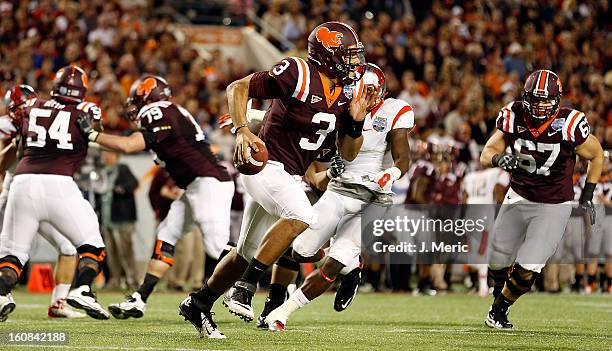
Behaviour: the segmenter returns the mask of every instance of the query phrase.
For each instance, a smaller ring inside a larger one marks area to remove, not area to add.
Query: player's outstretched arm
[[[505,140],[504,135],[500,130],[496,130],[492,136],[488,140],[484,147],[480,157],[480,161],[483,166],[489,168],[498,166],[493,164],[493,160],[494,156],[504,154],[507,145]]]
[[[0,153],[0,172],[4,172],[10,168],[17,160],[17,148],[14,139],[8,139],[6,140],[0,141],[0,145],[2,150]]]
[[[112,151],[123,153],[134,153],[138,152],[143,151],[147,148],[145,139],[142,132],[136,132],[128,136],[120,136],[102,133],[99,133],[97,137],[94,141],[104,148],[108,149]]]
[[[82,114],[77,121],[80,129],[90,142],[95,142],[105,149],[122,153],[130,153],[139,152],[147,149],[146,135],[141,132],[136,132],[129,136],[120,136],[107,134],[99,132],[100,126],[95,124],[95,122],[86,114]],[[154,136],[152,133],[144,132],[149,134],[149,145],[154,141]]]

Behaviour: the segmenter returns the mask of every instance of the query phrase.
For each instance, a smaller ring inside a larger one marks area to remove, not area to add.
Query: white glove
[[[392,167],[378,173],[375,178],[375,182],[376,182],[383,192],[390,192],[392,187],[393,183],[401,177],[401,170],[396,167]]]

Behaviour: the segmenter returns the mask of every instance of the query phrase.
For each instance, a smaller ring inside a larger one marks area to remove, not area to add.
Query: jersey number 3
[[[47,133],[51,139],[57,140],[57,149],[73,150],[73,145],[71,142],[71,135],[69,131],[71,113],[67,111],[59,111],[50,127],[48,131],[44,127],[39,125],[36,123],[38,118],[47,118],[51,116],[53,110],[45,109],[35,108],[30,111],[29,118],[28,131],[36,134],[36,140],[33,139],[32,136],[28,136],[27,141],[27,147],[43,147],[46,145]]]
[[[328,134],[334,131],[336,122],[336,117],[334,114],[319,112],[314,115],[312,119],[312,123],[316,124],[320,124],[322,122],[328,122],[328,125],[326,129],[319,129],[316,133],[318,137],[316,142],[312,142],[307,138],[301,138],[299,144],[302,149],[311,151],[318,150],[321,146],[325,140]]]

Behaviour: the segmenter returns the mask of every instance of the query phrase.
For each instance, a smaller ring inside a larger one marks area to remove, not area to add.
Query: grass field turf
[[[431,297],[415,297],[405,294],[359,294],[354,304],[345,312],[337,313],[332,308],[333,295],[326,294],[292,316],[284,333],[275,333],[256,329],[254,323],[246,323],[229,314],[219,302],[214,308],[216,320],[228,339],[224,340],[200,339],[193,327],[178,316],[178,304],[185,295],[173,293],[156,293],[151,296],[144,319],[98,321],[89,318],[78,320],[51,320],[45,316],[49,295],[30,294],[20,291],[15,294],[17,308],[5,323],[0,323],[0,332],[15,331],[66,331],[70,333],[70,343],[66,346],[40,346],[36,349],[103,350],[158,350],[163,349],[200,350],[204,349],[263,350],[333,350],[344,349],[359,350],[447,350],[452,349],[475,350],[612,350],[612,296],[587,296],[532,294],[525,296],[511,309],[510,320],[516,325],[513,331],[496,331],[485,327],[483,320],[490,300],[462,294]],[[98,296],[104,305],[122,300],[123,295],[116,293],[102,293]],[[257,294],[255,302],[256,312],[261,311],[265,295]],[[26,350],[34,347],[0,345],[1,350]]]

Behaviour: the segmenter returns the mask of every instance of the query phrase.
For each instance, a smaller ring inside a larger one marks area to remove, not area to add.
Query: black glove
[[[591,225],[595,225],[596,215],[595,207],[592,200],[593,199],[593,195],[596,185],[595,183],[590,183],[588,181],[585,185],[580,198],[579,203],[581,207],[586,213],[590,215]]]
[[[344,172],[345,168],[344,162],[340,156],[340,155],[336,154],[331,158],[331,162],[329,167],[326,173],[328,178],[331,179],[335,178],[339,176]]]
[[[89,141],[95,142],[97,138],[99,133],[94,129],[94,122],[87,113],[81,113],[78,118],[77,122],[81,131],[83,135],[87,137]]]
[[[509,154],[497,154],[493,156],[492,160],[492,164],[493,166],[501,168],[507,171],[512,171],[518,168],[518,159],[516,156]]]

